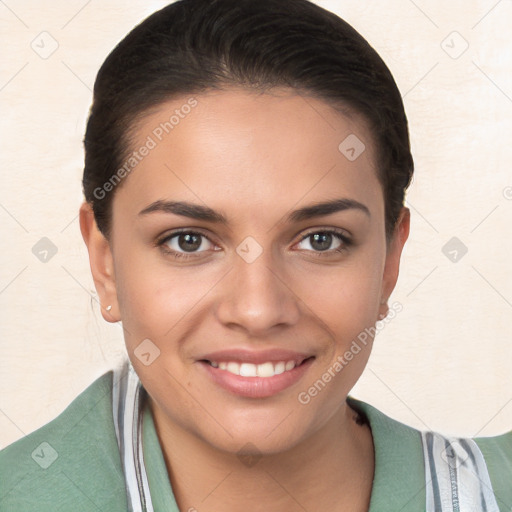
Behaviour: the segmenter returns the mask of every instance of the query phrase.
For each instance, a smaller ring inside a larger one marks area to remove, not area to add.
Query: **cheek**
[[[186,312],[191,309],[194,295],[191,289],[193,286],[189,281],[188,286],[184,286],[180,277],[170,273],[163,273],[154,268],[138,265],[136,258],[132,258],[128,265],[124,264],[120,273],[117,288],[123,322],[126,326],[129,333],[158,338],[163,337]]]
[[[194,337],[193,331],[200,325],[204,309],[204,304],[209,290],[218,279],[217,275],[192,266],[179,268],[166,264],[165,259],[155,255],[156,249],[132,247],[124,246],[124,252],[119,250],[119,257],[115,258],[116,274],[116,286],[124,333],[126,348],[135,367],[139,362],[133,357],[137,352],[137,348],[143,340],[150,339],[160,350],[159,364],[166,362],[172,366],[180,359],[188,357],[182,348],[187,346],[182,342]]]
[[[186,393],[181,397],[180,387],[168,374],[171,370],[175,378],[184,385],[186,377],[182,363],[186,356],[181,349],[182,345],[180,340],[189,338],[191,328],[187,321],[186,313],[193,309],[193,304],[191,294],[179,279],[174,278],[153,268],[140,265],[137,258],[131,258],[129,263],[123,262],[119,278],[118,294],[120,298],[120,310],[123,322],[124,338],[127,354],[133,366],[151,395],[159,397],[158,402],[168,402],[169,398],[164,395],[168,389],[174,389],[172,407],[180,415],[185,407],[191,407]]]
[[[161,337],[162,332],[171,328],[175,312],[183,309],[185,298],[183,293],[175,293],[173,297],[170,293],[181,288],[179,283],[172,283],[169,274],[162,272],[160,268],[150,257],[154,249],[131,244],[121,239],[117,246],[114,254],[116,274],[116,288],[122,321],[125,328],[125,337],[128,347],[140,339]]]
[[[382,251],[378,247],[366,249],[338,267],[333,267],[317,272],[314,278],[308,277],[302,284],[300,295],[307,298],[306,302],[313,312],[328,325],[332,332],[336,334],[339,342],[344,343],[368,326],[374,324],[377,319],[384,266],[384,256]]]

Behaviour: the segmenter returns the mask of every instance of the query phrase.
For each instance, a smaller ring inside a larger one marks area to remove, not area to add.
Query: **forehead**
[[[275,90],[271,93],[258,93],[242,89],[229,89],[176,98],[161,104],[139,122],[133,133],[130,151],[138,154],[123,184],[114,196],[115,202],[138,212],[152,201],[169,198],[206,203],[210,206],[221,203],[226,207],[235,206],[240,216],[254,212],[255,206],[262,215],[271,205],[274,210],[279,202],[285,210],[300,202],[344,196],[368,202],[381,209],[382,193],[374,163],[374,148],[369,131],[360,116],[344,116],[321,100],[289,90]]]

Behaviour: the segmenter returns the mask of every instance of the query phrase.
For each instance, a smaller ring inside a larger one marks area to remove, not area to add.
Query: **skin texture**
[[[90,206],[84,203],[80,211],[81,230],[90,255],[91,269],[106,322],[122,321],[128,355],[150,397],[150,405],[178,505],[181,510],[270,511],[368,510],[374,469],[374,453],[370,427],[358,425],[344,399],[363,372],[371,350],[371,340],[306,406],[298,401],[298,393],[305,391],[346,352],[357,335],[387,313],[387,301],[396,283],[401,252],[409,231],[409,211],[404,207],[391,240],[386,244],[383,191],[376,173],[373,142],[361,118],[343,116],[323,101],[285,89],[262,93],[235,88],[197,94],[197,105],[151,150],[114,192],[112,238],[108,243],[96,227]],[[276,395],[261,399],[236,396],[213,383],[198,360],[207,353],[227,348],[265,349],[282,348],[310,354],[316,358],[299,381]],[[161,212],[138,214],[156,200],[189,201],[224,213],[228,226]],[[286,222],[287,214],[306,205],[340,198],[351,199],[366,205],[369,214],[354,208],[298,222]],[[188,96],[163,103],[136,126],[132,150],[141,147],[157,126],[188,101]],[[191,257],[175,259],[154,243],[180,227],[206,235],[192,254],[176,235],[163,246]],[[355,133],[367,149],[352,162],[338,150],[339,143]],[[353,241],[348,246],[334,234],[326,252],[308,236],[339,228]],[[150,365],[144,365],[134,353],[143,339],[150,339],[161,353]],[[254,239],[263,252],[249,264],[236,250],[247,237]],[[260,457],[252,466],[236,453]]]

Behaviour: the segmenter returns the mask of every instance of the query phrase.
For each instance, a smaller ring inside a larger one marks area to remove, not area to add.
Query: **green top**
[[[90,511],[126,512],[127,506],[125,484],[112,414],[112,372],[108,372],[94,382],[71,403],[56,419],[0,451],[0,508],[1,512]],[[350,405],[365,414],[371,427],[375,451],[375,472],[369,512],[425,512],[425,472],[420,432],[388,417],[370,405],[349,397]],[[154,511],[179,512],[171,487],[150,408],[145,407],[143,419],[143,453]],[[485,459],[500,512],[510,512],[512,508],[512,432],[500,436],[475,439]]]

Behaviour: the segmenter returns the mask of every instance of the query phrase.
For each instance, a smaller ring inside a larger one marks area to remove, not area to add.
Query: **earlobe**
[[[120,320],[114,271],[113,259],[110,245],[108,241],[98,229],[94,216],[91,205],[84,201],[80,208],[79,213],[80,227],[83,239],[88,249],[90,266],[96,290],[97,290],[101,312],[103,317],[107,322],[114,323]]]
[[[380,303],[378,320],[383,320],[387,315],[389,311],[389,307],[387,302],[387,298],[383,298]]]
[[[410,211],[407,207],[403,207],[399,216],[396,226],[395,230],[396,234],[397,242],[400,246],[400,254],[402,250],[405,243],[408,238],[410,230]]]

